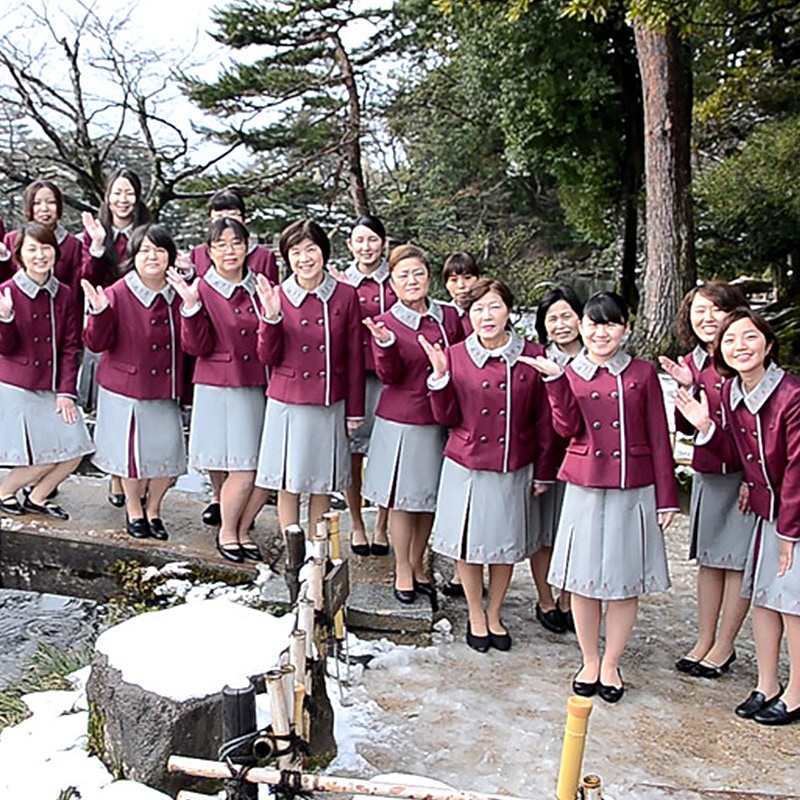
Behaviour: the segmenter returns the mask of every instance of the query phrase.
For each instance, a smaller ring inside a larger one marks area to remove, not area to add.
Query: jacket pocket
[[[295,369],[289,367],[283,366],[276,366],[271,370],[271,374],[284,377],[291,378],[295,377],[296,373]]]
[[[205,360],[212,362],[230,362],[233,360],[231,354],[226,352],[214,352],[205,357]]]
[[[631,445],[629,448],[629,454],[632,456],[647,456],[651,455],[651,449],[649,445],[643,444],[637,445]]]
[[[138,367],[135,365],[122,362],[118,361],[111,361],[109,364],[110,367],[118,371],[128,374],[133,375],[138,373]]]
[[[566,452],[577,455],[585,455],[589,452],[589,447],[588,443],[575,443],[567,446]]]

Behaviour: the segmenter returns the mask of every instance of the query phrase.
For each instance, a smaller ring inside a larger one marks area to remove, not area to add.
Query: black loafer
[[[109,476],[109,481],[107,493],[107,499],[110,504],[118,509],[125,505],[125,497],[124,493],[117,493],[112,491],[113,482],[113,478]]]
[[[473,634],[471,630],[471,624],[468,622],[466,633],[466,642],[469,647],[474,650],[481,653],[486,653],[489,649],[491,640],[489,635],[479,636]]]
[[[735,649],[726,661],[720,665],[716,665],[702,659],[692,670],[691,674],[695,677],[699,677],[709,679],[718,679],[725,673],[729,671],[731,664],[737,659]]]
[[[621,686],[607,685],[598,681],[597,693],[606,703],[616,703],[622,698],[625,692],[625,686],[620,672],[618,670],[618,674]]]
[[[776,726],[789,724],[800,719],[800,706],[790,711],[783,700],[777,699],[754,713],[752,719],[760,724]]]
[[[217,534],[216,540],[216,549],[221,556],[227,560],[236,563],[241,563],[244,561],[244,557],[241,546],[237,543],[235,544],[221,545],[219,534]]]
[[[44,504],[38,504],[31,500],[29,496],[25,496],[23,501],[22,508],[27,511],[63,520],[69,520],[69,514],[62,508],[51,501],[46,500]]]
[[[572,687],[573,693],[582,697],[593,697],[597,692],[599,684],[599,680],[590,683],[577,680],[577,674],[581,673],[579,669],[572,681]]]
[[[139,539],[144,539],[150,537],[150,530],[148,522],[146,518],[142,517],[133,519],[127,518],[126,523],[126,529],[128,534],[134,538]]]
[[[777,694],[770,698],[766,698],[764,694],[756,690],[752,691],[745,701],[740,704],[734,709],[734,713],[742,719],[749,719],[753,718],[754,714],[776,701],[780,697],[783,692],[783,687],[781,684]]]
[[[211,526],[217,526],[221,524],[221,510],[219,502],[211,502],[203,511],[201,517],[204,524]]]
[[[395,598],[401,603],[408,605],[413,604],[416,599],[416,592],[413,590],[402,590],[395,587],[394,592]]]
[[[685,674],[692,674],[694,670],[701,662],[687,657],[682,657],[676,661],[674,665],[676,670]]]
[[[505,652],[510,650],[512,645],[512,639],[510,635],[507,631],[502,634],[497,634],[489,630],[489,643],[491,648]]]
[[[10,515],[17,516],[25,515],[25,510],[18,500],[16,496],[13,495],[5,498],[0,498],[0,512]]]
[[[240,544],[240,549],[244,559],[250,560],[256,562],[263,562],[263,557],[258,545],[253,542],[249,542],[245,544]]]
[[[449,597],[465,597],[465,594],[462,583],[455,583],[452,579],[443,585],[442,592]]]
[[[356,555],[363,556],[369,556],[371,553],[371,547],[369,543],[355,544],[351,543],[350,548],[352,553]]]
[[[150,537],[163,541],[168,539],[168,532],[160,518],[150,518],[149,523]]]
[[[537,602],[535,610],[536,618],[545,629],[553,633],[562,634],[566,632],[566,627],[564,619],[564,614],[556,607],[544,613]]]
[[[389,554],[390,550],[390,545],[387,543],[383,544],[381,543],[373,542],[370,546],[370,552],[372,556],[385,556]]]
[[[438,611],[438,600],[435,586],[433,584],[425,582],[421,582],[414,580],[414,588],[417,593],[427,596],[429,598],[433,613]]]

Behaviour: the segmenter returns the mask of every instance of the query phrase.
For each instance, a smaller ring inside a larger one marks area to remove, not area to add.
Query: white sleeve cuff
[[[277,325],[283,321],[283,315],[281,312],[276,319],[272,320],[263,315],[260,315],[261,320],[265,323],[269,325]]]
[[[427,378],[427,388],[432,391],[439,391],[445,388],[450,381],[450,373],[447,372],[439,378],[433,378],[432,375]]]
[[[180,313],[183,317],[187,318],[195,316],[202,308],[202,302],[198,302],[197,304],[190,309],[186,309],[185,303],[181,303],[180,309]]]
[[[547,375],[542,378],[544,382],[551,382],[559,379],[564,375],[564,371],[562,368],[557,375]]]
[[[12,308],[12,310],[10,315],[8,318],[4,318],[0,317],[0,322],[5,323],[3,324],[8,324],[14,321],[15,317],[15,313]]]
[[[694,441],[694,445],[699,446],[705,446],[712,438],[716,429],[716,423],[712,420],[708,431],[704,434],[698,432],[695,436]]]
[[[101,258],[105,253],[105,245],[96,250],[92,244],[89,250],[90,255],[95,258]]]
[[[377,345],[382,348],[386,348],[390,347],[394,345],[396,341],[396,336],[392,331],[388,331],[390,338],[388,341],[384,342],[378,339],[374,339]]]

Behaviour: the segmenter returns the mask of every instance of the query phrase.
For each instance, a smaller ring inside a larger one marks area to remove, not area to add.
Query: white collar
[[[112,226],[112,234],[114,242],[122,235],[126,236],[125,237],[129,242],[135,225],[131,224],[121,229],[116,228]]]
[[[710,357],[709,353],[702,345],[697,344],[690,355],[698,371],[702,371]]]
[[[399,300],[391,307],[390,312],[396,319],[407,327],[413,330],[418,330],[422,320],[425,316],[429,316],[435,321],[440,324],[444,321],[444,311],[441,303],[435,300],[428,299],[428,308],[424,315],[408,307]]]
[[[45,291],[50,294],[51,298],[55,298],[59,287],[59,283],[52,270],[48,279],[44,284],[39,284],[28,276],[24,269],[18,269],[13,275],[13,279],[19,288],[28,298],[32,300],[36,298],[40,291]]]
[[[556,343],[551,341],[546,345],[546,357],[559,365],[562,369],[574,360],[575,356],[572,355],[560,349]]]
[[[389,277],[388,265],[386,261],[382,261],[378,268],[368,275],[359,270],[355,262],[345,270],[344,275],[345,279],[348,284],[356,287],[360,286],[361,282],[366,279],[372,280],[378,283],[383,284]]]
[[[175,296],[175,291],[171,286],[167,285],[159,291],[155,291],[145,286],[137,272],[135,270],[131,270],[122,278],[131,292],[144,307],[149,308],[152,306],[158,296],[162,296],[167,304],[171,304]]]
[[[57,242],[60,246],[65,241],[69,234],[66,228],[62,226],[60,222],[56,226],[54,233]]]
[[[606,368],[611,375],[618,377],[631,362],[632,358],[628,353],[620,348],[605,364],[599,365],[591,361],[588,357],[585,347],[571,362],[571,367],[576,374],[586,381],[590,381],[595,375],[598,369],[602,367]]]
[[[212,288],[225,298],[229,300],[237,288],[241,288],[250,295],[253,296],[256,290],[256,282],[254,273],[245,266],[243,279],[239,283],[235,283],[228,280],[220,275],[212,264],[203,276],[203,280]]]
[[[480,368],[484,367],[489,358],[499,358],[504,360],[513,368],[524,349],[525,342],[523,338],[511,329],[509,339],[501,348],[489,350],[481,344],[476,332],[471,333],[465,341],[465,347],[468,354],[475,365]]]
[[[299,285],[294,274],[287,277],[281,285],[282,293],[294,307],[299,308],[307,295],[312,294],[318,297],[323,303],[327,303],[333,294],[337,284],[336,280],[330,273],[325,272],[321,283],[310,293]]]
[[[778,386],[786,373],[772,361],[767,367],[763,377],[750,393],[746,393],[740,377],[736,377],[732,384],[730,398],[731,408],[735,409],[742,401],[752,414],[757,414]]]

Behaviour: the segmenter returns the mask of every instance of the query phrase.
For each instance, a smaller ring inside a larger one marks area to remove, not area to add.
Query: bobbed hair
[[[549,308],[559,301],[565,301],[576,314],[579,319],[584,315],[584,305],[575,291],[571,286],[563,284],[549,290],[544,294],[537,307],[535,326],[540,343],[544,345],[548,343],[548,337],[545,322]]]
[[[427,254],[422,248],[412,244],[403,244],[394,248],[389,255],[388,264],[390,275],[401,261],[413,258],[421,262],[425,267],[430,276],[430,266]]]
[[[442,273],[442,281],[446,283],[449,278],[454,275],[466,275],[480,278],[480,269],[474,257],[469,252],[457,252],[448,256],[444,263]]]
[[[14,245],[13,257],[17,269],[24,270],[24,267],[21,255],[25,237],[33,239],[41,244],[48,245],[54,248],[55,252],[55,262],[58,262],[60,255],[60,249],[53,229],[38,222],[29,221],[22,225],[17,234]]]
[[[172,237],[165,226],[157,223],[150,223],[137,227],[133,232],[129,241],[126,265],[126,272],[134,268],[134,259],[147,239],[155,246],[167,250],[168,256],[168,265],[173,266],[177,256],[177,247]]]
[[[765,360],[765,366],[771,363],[779,364],[779,344],[776,336],[772,328],[762,316],[745,305],[731,310],[724,319],[717,332],[712,347],[714,369],[722,376],[729,378],[737,374],[736,370],[725,361],[722,354],[720,345],[727,330],[736,322],[743,319],[750,320],[756,329],[760,331],[765,337],[767,346],[771,346]]]
[[[245,203],[243,198],[239,191],[233,188],[224,188],[214,193],[209,199],[207,203],[207,208],[208,212],[216,211],[235,210],[239,211],[243,219],[246,216]]]
[[[247,244],[249,238],[249,234],[245,226],[238,219],[227,217],[222,217],[210,224],[206,240],[206,244],[210,245],[221,238],[225,230],[232,230],[235,237],[240,239]]]
[[[737,308],[750,306],[742,292],[737,288],[724,281],[713,280],[699,285],[691,289],[683,299],[676,315],[676,325],[679,339],[684,346],[691,349],[699,345],[704,346],[695,332],[691,323],[691,305],[698,294],[713,302],[722,311],[729,312]]]
[[[596,324],[606,324],[613,323],[625,325],[629,319],[628,307],[625,301],[617,292],[603,291],[594,294],[588,298],[584,306],[583,315]]]
[[[313,220],[303,219],[293,222],[282,231],[279,241],[279,250],[284,261],[288,266],[289,262],[288,254],[290,249],[308,238],[321,249],[323,257],[323,262],[327,263],[330,256],[331,248],[330,240],[320,225]]]

